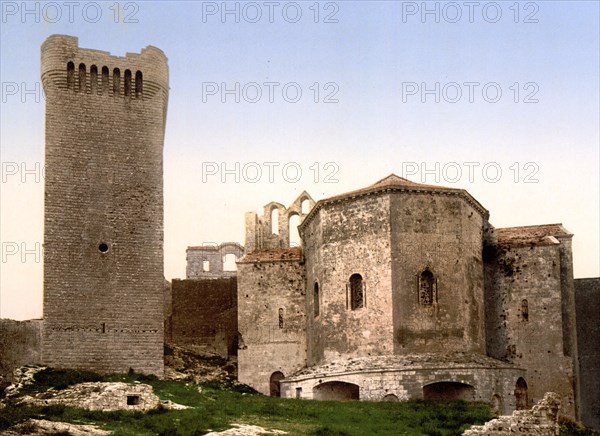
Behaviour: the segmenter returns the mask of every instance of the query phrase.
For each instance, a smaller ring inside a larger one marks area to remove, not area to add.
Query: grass
[[[251,389],[237,388],[223,388],[217,385],[199,385],[178,381],[166,381],[131,373],[105,376],[85,372],[45,370],[35,376],[36,383],[27,388],[28,392],[44,391],[51,387],[63,388],[70,384],[86,381],[139,381],[151,384],[159,398],[194,407],[193,409],[172,411],[158,410],[146,414],[130,412],[94,412],[62,406],[38,407],[17,407],[11,404],[0,410],[0,431],[32,417],[76,423],[94,423],[105,429],[114,431],[115,436],[160,435],[178,436],[204,434],[212,430],[219,431],[231,427],[231,423],[241,423],[257,425],[267,428],[283,430],[295,435],[323,436],[384,435],[430,435],[434,436],[457,435],[472,424],[483,423],[491,418],[490,407],[484,404],[460,402],[372,402],[360,401],[336,402],[273,398],[254,393]]]

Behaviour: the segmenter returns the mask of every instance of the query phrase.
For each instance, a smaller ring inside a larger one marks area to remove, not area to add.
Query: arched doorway
[[[516,383],[514,392],[516,404],[516,409],[519,410],[528,409],[528,404],[527,383],[521,376]]]
[[[281,396],[281,392],[280,381],[285,378],[284,374],[279,371],[275,371],[270,377],[270,396],[275,397],[279,397]]]
[[[319,384],[313,388],[313,398],[317,400],[359,400],[359,386],[351,383],[336,381],[332,381]]]
[[[472,386],[464,383],[456,382],[437,382],[423,386],[423,396],[424,400],[429,400],[433,401],[442,400],[459,400],[472,401],[474,400],[475,388]]]

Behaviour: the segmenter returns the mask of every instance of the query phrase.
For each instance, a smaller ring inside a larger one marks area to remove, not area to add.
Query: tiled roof
[[[403,190],[415,192],[437,192],[452,195],[460,195],[464,198],[487,219],[489,213],[485,208],[464,189],[460,189],[434,185],[420,184],[398,176],[394,174],[390,175],[364,188],[344,193],[318,201],[304,221],[300,224],[300,228],[304,227],[324,204],[334,203],[345,199],[382,192],[388,190]]]
[[[557,237],[569,237],[574,236],[560,224],[547,224],[541,225],[502,228],[495,229],[499,245],[521,246],[544,245],[554,245],[558,243]]]
[[[302,249],[299,247],[291,247],[289,248],[282,248],[258,250],[252,252],[245,255],[240,259],[239,258],[238,263],[247,263],[261,261],[267,262],[272,261],[302,260]]]

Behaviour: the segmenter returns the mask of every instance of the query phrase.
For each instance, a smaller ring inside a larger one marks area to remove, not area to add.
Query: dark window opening
[[[282,308],[280,308],[278,312],[278,324],[280,329],[283,329],[284,327],[284,309]]]
[[[135,97],[140,99],[143,95],[143,78],[142,73],[141,71],[137,71],[135,75]]]
[[[105,243],[100,243],[98,247],[99,251],[102,253],[107,253],[109,249],[109,246]]]
[[[74,87],[74,63],[72,62],[68,62],[67,67],[67,88],[69,89],[73,89]]]
[[[353,274],[350,278],[350,295],[351,309],[354,310],[364,307],[364,298],[363,279],[360,274]]]
[[[131,96],[132,82],[132,75],[131,70],[127,69],[124,74],[124,94],[127,98]]]
[[[79,66],[79,82],[78,84],[80,93],[81,92],[85,92],[86,90],[86,69],[85,64],[81,63]]]
[[[108,67],[104,66],[103,65],[101,75],[102,73],[102,88],[101,90],[103,94],[104,94],[108,93],[109,83],[109,72]]]
[[[521,309],[522,321],[527,322],[528,320],[528,301],[527,299],[523,299],[521,305]]]
[[[299,399],[302,397],[302,387],[297,387],[296,390],[296,398]]]
[[[433,274],[429,270],[425,270],[420,274],[419,279],[419,302],[421,305],[428,306],[433,304],[437,300],[436,285],[436,281]]]
[[[90,89],[92,94],[93,94],[97,93],[98,77],[98,69],[96,65],[92,65],[90,69]]]
[[[320,298],[319,286],[317,282],[315,282],[314,287],[313,296],[314,316],[314,317],[318,317],[320,313],[320,302],[319,298]]]
[[[132,406],[139,405],[140,403],[140,396],[138,395],[127,395],[127,404],[128,406]]]
[[[113,95],[118,96],[120,92],[120,72],[119,68],[115,68],[113,71]]]

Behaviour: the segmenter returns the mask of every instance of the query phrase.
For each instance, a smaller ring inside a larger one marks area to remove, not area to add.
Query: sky
[[[164,271],[166,279],[185,278],[186,246],[245,241],[244,212],[261,210],[270,200],[290,205],[304,189],[316,200],[367,186],[392,173],[419,182],[465,189],[490,211],[490,222],[497,227],[561,223],[572,233],[575,278],[600,276],[599,2],[593,1],[476,2],[328,1],[281,1],[247,2],[155,1],[111,2],[2,2],[0,60],[2,99],[0,106],[0,145],[2,169],[0,215],[1,262],[0,313],[1,318],[26,319],[42,317],[44,137],[44,98],[40,82],[40,46],[50,34],[65,34],[79,37],[79,47],[99,49],[121,56],[153,44],[164,51],[169,61],[170,91],[164,149]]]

